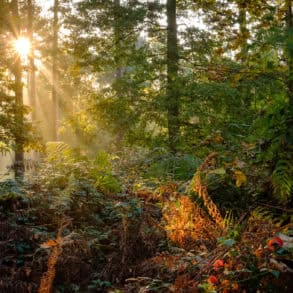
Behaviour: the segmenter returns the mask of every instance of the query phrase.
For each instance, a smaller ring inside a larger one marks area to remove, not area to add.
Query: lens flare
[[[22,59],[26,59],[28,56],[30,52],[30,46],[31,48],[30,42],[27,38],[21,37],[14,41],[14,46],[15,50],[19,55]]]

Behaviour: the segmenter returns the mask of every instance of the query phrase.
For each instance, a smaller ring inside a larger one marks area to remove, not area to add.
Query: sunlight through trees
[[[124,292],[292,292],[293,196],[293,0],[208,0],[204,1],[178,0],[0,0],[0,292]]]

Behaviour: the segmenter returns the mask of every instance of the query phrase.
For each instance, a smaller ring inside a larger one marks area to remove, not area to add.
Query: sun
[[[28,56],[30,52],[31,45],[29,40],[28,39],[24,37],[20,37],[14,41],[14,48],[17,53],[18,53],[21,58],[26,59]]]

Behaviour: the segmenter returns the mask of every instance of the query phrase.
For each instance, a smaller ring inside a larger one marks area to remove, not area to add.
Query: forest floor
[[[124,193],[110,193],[101,195],[95,205],[87,198],[80,202],[74,201],[66,213],[56,211],[56,207],[50,202],[46,204],[48,189],[34,184],[25,189],[25,197],[21,196],[17,186],[10,183],[10,193],[0,199],[0,293],[49,292],[230,292],[293,292],[292,245],[293,224],[276,225],[255,209],[247,210],[236,222],[227,217],[225,227],[211,217],[209,211],[216,214],[213,205],[205,210],[189,196],[178,192],[178,186],[174,183],[162,185],[154,190],[142,188],[137,190],[125,189]],[[82,192],[87,188],[83,186]]]
[[[48,262],[51,270],[45,278],[54,280],[55,292],[201,292],[256,292],[255,288],[264,287],[259,292],[293,292],[292,272],[286,264],[290,256],[282,251],[277,251],[266,244],[269,239],[274,239],[277,232],[287,233],[290,227],[276,228],[265,220],[250,216],[249,221],[242,229],[236,240],[225,236],[218,243],[212,232],[209,221],[201,223],[195,232],[187,226],[194,220],[194,224],[200,222],[204,217],[188,197],[176,193],[165,195],[165,200],[175,204],[175,198],[180,197],[180,208],[168,215],[169,210],[163,219],[160,201],[155,200],[153,194],[144,191],[131,195],[134,199],[141,198],[141,214],[136,219],[131,215],[132,219],[126,217],[118,226],[106,227],[104,238],[100,237],[98,248],[102,264],[98,263],[96,252],[89,248],[89,240],[73,230],[69,219],[66,237],[47,239],[53,232],[51,224],[45,222],[46,215],[33,216],[29,208],[23,208],[19,202],[13,202],[13,214],[7,217],[1,217],[0,225],[1,265],[0,284],[1,292],[36,292],[39,287],[40,280],[48,270]],[[169,233],[163,228],[169,219]],[[172,239],[172,245],[168,242],[168,237]],[[55,257],[56,264],[52,266]]]

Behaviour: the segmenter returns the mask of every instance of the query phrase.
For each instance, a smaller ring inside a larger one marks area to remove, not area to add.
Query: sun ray
[[[27,59],[30,53],[31,47],[30,41],[26,38],[24,37],[20,37],[14,41],[14,48],[17,54],[23,59]]]

